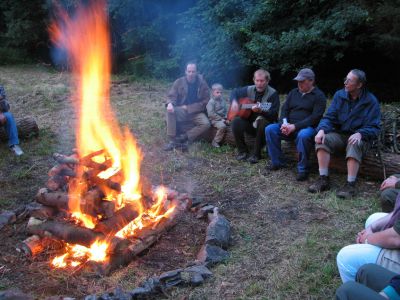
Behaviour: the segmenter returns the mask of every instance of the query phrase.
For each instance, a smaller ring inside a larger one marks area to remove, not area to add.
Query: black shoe
[[[307,180],[309,176],[308,172],[299,172],[297,175],[296,180],[299,181],[305,181]]]
[[[248,161],[250,164],[254,164],[258,163],[260,159],[259,157],[255,155],[251,155],[248,159]]]
[[[311,185],[308,187],[308,191],[312,193],[317,193],[329,190],[330,189],[330,185],[329,178],[328,176],[321,175],[316,182]]]
[[[163,146],[163,151],[171,151],[175,149],[177,145],[174,141],[170,141],[169,143]]]
[[[236,160],[241,161],[243,161],[247,159],[248,155],[246,152],[241,152],[243,153],[239,153],[236,157]]]
[[[356,193],[355,181],[353,182],[346,182],[346,184],[341,188],[337,191],[336,196],[343,199],[348,199],[354,196]]]

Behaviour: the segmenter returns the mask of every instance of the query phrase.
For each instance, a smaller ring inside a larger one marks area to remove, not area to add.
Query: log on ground
[[[16,123],[18,131],[18,137],[24,139],[24,138],[37,137],[39,134],[39,128],[36,122],[33,117],[29,116],[25,116],[27,117],[20,118],[16,118]],[[7,141],[8,139],[4,126],[0,126],[0,140],[3,141]]]

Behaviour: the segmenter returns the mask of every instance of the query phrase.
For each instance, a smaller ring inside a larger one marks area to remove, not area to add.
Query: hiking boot
[[[340,198],[347,199],[348,199],[354,196],[356,193],[355,181],[353,182],[346,182],[345,185],[336,192],[336,196]]]
[[[163,146],[163,151],[170,151],[174,150],[177,145],[174,141],[170,141],[169,143]]]
[[[246,152],[242,152],[240,153],[236,156],[236,160],[241,161],[243,161],[247,159],[248,155]]]
[[[318,180],[308,187],[308,191],[312,193],[317,193],[329,190],[330,188],[329,178],[328,176],[320,175],[318,179]]]
[[[309,173],[307,172],[299,172],[297,175],[296,180],[299,181],[306,181],[308,179],[309,175]]]
[[[219,143],[213,140],[211,145],[216,148],[220,148],[220,147]]]
[[[248,159],[248,161],[250,164],[254,164],[259,163],[257,162],[261,159],[259,157],[255,155],[251,155]]]
[[[10,150],[14,152],[16,156],[20,156],[24,153],[20,147],[19,145],[12,145],[11,147],[10,145]]]

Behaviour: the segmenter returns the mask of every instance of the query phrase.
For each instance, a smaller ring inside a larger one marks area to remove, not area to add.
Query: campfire
[[[128,128],[121,129],[110,105],[110,43],[105,1],[92,1],[90,6],[80,8],[72,20],[65,12],[59,12],[59,21],[52,24],[50,28],[51,37],[56,44],[67,50],[74,75],[75,86],[73,100],[78,118],[76,129],[77,148],[69,155],[53,154],[57,164],[49,172],[49,178],[45,188],[40,189],[36,197],[39,204],[28,223],[27,230],[31,236],[21,244],[20,249],[29,255],[35,255],[50,247],[62,247],[62,254],[54,258],[51,263],[54,268],[77,268],[87,264],[98,267],[102,273],[107,273],[120,265],[129,262],[132,258],[155,242],[163,232],[174,224],[178,214],[188,207],[189,201],[187,195],[162,187],[152,187],[140,177],[140,164],[142,156],[135,140]]]

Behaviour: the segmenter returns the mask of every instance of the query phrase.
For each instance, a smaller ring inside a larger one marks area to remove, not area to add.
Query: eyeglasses
[[[344,80],[344,84],[351,83],[355,83],[355,80],[345,77],[343,80]]]

